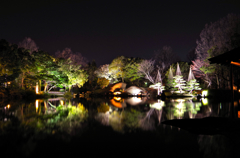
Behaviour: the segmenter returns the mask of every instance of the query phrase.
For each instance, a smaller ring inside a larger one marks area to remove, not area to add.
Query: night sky
[[[180,55],[182,60],[186,60],[186,54],[196,46],[196,40],[206,23],[214,22],[230,13],[240,14],[240,3],[236,0],[220,0],[216,1],[206,0],[158,1],[160,2],[146,1],[122,1],[114,0],[110,1],[92,0],[79,1],[71,0],[59,0],[55,2],[48,0],[39,0],[29,1],[19,0],[15,1],[9,0],[0,4],[0,39],[5,39],[9,42],[17,44],[26,37],[32,38],[36,43],[39,48],[53,54],[58,50],[62,50],[66,47],[71,48],[73,52],[79,52],[90,61],[95,60],[98,66],[104,64],[109,64],[115,58],[121,55],[128,57],[139,57],[147,59],[154,57],[154,50],[160,49],[166,45],[172,47],[174,52]]]

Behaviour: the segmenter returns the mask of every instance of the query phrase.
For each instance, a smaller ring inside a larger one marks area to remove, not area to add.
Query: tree
[[[233,39],[233,37],[240,34],[240,15],[232,14],[228,14],[227,16],[215,22],[210,24],[206,24],[204,29],[201,31],[199,40],[197,40],[197,46],[195,50],[198,59],[203,60],[204,60],[209,56],[210,58],[221,54],[231,50],[239,46],[240,46],[240,43],[237,45],[232,44],[238,39]]]
[[[199,88],[199,82],[198,84],[195,78],[193,73],[192,72],[192,71],[190,66],[189,74],[185,89],[187,91],[189,91],[189,94],[192,93],[193,90],[199,90],[202,88]]]
[[[87,66],[88,60],[84,57],[83,57],[81,53],[77,52],[75,53],[74,54],[70,48],[65,48],[64,50],[55,52],[55,57],[58,58],[70,59],[72,62],[78,64],[76,65],[81,65],[83,67]]]
[[[0,39],[0,81],[3,83],[5,83],[9,81],[12,81],[18,77],[21,72],[20,68],[21,62],[21,57],[22,57],[19,52],[23,51],[20,49],[18,49],[17,45],[13,45],[2,39],[1,41]]]
[[[189,67],[190,67],[188,62],[179,62],[171,64],[171,69],[173,73],[175,72],[176,74],[177,66],[178,64],[181,69],[181,73],[184,79],[187,79],[189,72]],[[165,76],[167,79],[168,77],[170,72],[170,68],[166,71]]]
[[[180,93],[183,93],[183,89],[184,89],[186,84],[184,83],[187,81],[184,80],[182,75],[181,72],[178,62],[177,65],[176,76],[172,77],[174,78],[173,83],[173,87],[177,88]]]
[[[203,67],[200,67],[201,71],[208,77],[207,84],[215,82],[218,88],[220,87],[219,80],[220,78],[223,79],[227,78],[227,76],[221,76],[221,72],[223,68],[224,67],[217,64],[211,65],[210,66],[208,59],[224,53],[233,49],[240,46],[240,15],[232,14],[228,14],[227,16],[215,22],[210,24],[206,24],[204,29],[201,31],[199,40],[197,40],[197,46],[195,50],[195,51],[197,58],[196,60],[200,60],[200,62],[204,62]],[[209,83],[208,79],[209,80],[211,80]]]
[[[201,79],[202,79],[207,83],[207,87],[209,87],[210,86],[212,81],[209,77],[208,73],[205,72],[207,71],[202,70],[206,67],[208,67],[208,65],[205,65],[209,63],[205,63],[205,62],[198,59],[194,61],[192,61],[192,63],[191,68],[195,77]]]
[[[114,76],[112,77],[116,79],[121,78],[122,80],[123,83],[124,81],[124,77],[125,79],[124,72],[125,62],[126,58],[123,56],[119,56],[121,57],[118,57],[114,59],[113,60],[109,66],[109,72]]]
[[[177,54],[173,53],[172,48],[169,46],[164,46],[163,48],[156,51],[155,52],[155,63],[158,67],[158,70],[159,68],[161,75],[162,73],[163,77],[165,77],[165,73],[166,71],[172,63],[174,63],[180,60]]]
[[[33,72],[32,79],[36,82],[38,81],[41,88],[41,81],[45,81],[44,90],[46,92],[49,86],[50,88],[52,87],[62,85],[60,86],[66,85],[66,84],[68,81],[68,79],[66,75],[60,70],[60,66],[56,63],[56,59],[48,54],[48,53],[43,51],[39,51],[37,52],[33,52],[32,57],[34,58],[35,62],[35,71]]]
[[[131,82],[135,81],[141,78],[144,75],[139,74],[138,72],[139,64],[140,64],[142,60],[138,58],[128,58],[127,57],[126,62],[124,69],[124,73],[125,79]]]
[[[18,50],[19,62],[21,63],[19,67],[21,71],[21,72],[16,80],[16,81],[20,81],[19,83],[19,87],[24,88],[31,88],[34,84],[31,83],[31,76],[32,76],[35,69],[36,69],[35,64],[35,59],[29,54],[28,50],[27,50],[23,48],[19,48]]]
[[[97,83],[99,87],[104,88],[108,86],[109,84],[109,80],[105,78],[98,78]]]
[[[152,73],[154,69],[154,65],[155,61],[153,60],[144,60],[139,64],[138,71],[139,73],[145,75],[145,78],[150,81],[150,82],[154,84],[155,83],[154,79],[151,75],[151,73]]]
[[[69,88],[69,92],[71,89],[72,85],[76,85],[80,88],[88,79],[88,75],[86,71],[82,69],[81,70],[81,65],[78,65],[69,59],[61,59],[63,58],[57,60],[59,61],[57,62],[60,67],[59,70],[63,72],[68,78],[68,82],[67,84]]]
[[[87,67],[86,68],[87,72],[89,76],[88,75],[88,80],[90,84],[94,84],[92,83],[96,78],[95,70],[96,71],[97,70],[97,66],[95,61],[94,59],[91,63],[89,62]]]
[[[25,39],[21,42],[19,42],[18,46],[19,48],[23,48],[29,50],[30,56],[34,51],[38,51],[38,49],[39,49],[34,41],[29,37],[25,37]]]
[[[106,65],[101,65],[97,70],[96,69],[94,73],[96,74],[98,78],[105,78],[111,81],[111,75],[109,71],[109,64],[104,64]]]

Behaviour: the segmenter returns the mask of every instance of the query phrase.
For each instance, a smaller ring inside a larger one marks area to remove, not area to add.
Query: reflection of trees
[[[199,110],[200,112],[200,108],[202,104],[199,102],[192,102],[192,100],[190,99],[185,100],[183,99],[178,99],[174,100],[171,100],[173,101],[166,104],[168,104],[167,108],[167,112],[166,116],[168,120],[171,120],[175,118],[180,119],[184,117],[185,112],[188,112],[189,118],[195,118],[195,117]]]
[[[127,130],[131,132],[133,130],[135,130],[140,127],[140,120],[143,116],[143,114],[141,112],[131,108],[129,111],[129,109],[124,111],[123,114],[123,122],[125,126],[125,130]]]
[[[198,112],[199,110],[200,112],[201,103],[199,102],[192,102],[192,100],[189,100],[186,104],[189,116],[189,118],[195,118],[195,117]]]
[[[159,100],[158,101],[154,103],[149,105],[150,106],[150,110],[146,113],[146,115],[142,120],[141,118],[140,125],[141,123],[141,128],[145,130],[154,130],[155,128],[155,122],[153,118],[150,116],[154,116],[155,113],[156,115],[158,120],[158,124],[160,124],[162,116],[163,106],[165,106],[165,103],[163,101]]]
[[[34,103],[27,104],[20,106],[18,110],[17,111],[17,115],[24,127],[28,127],[28,126],[35,129],[35,130],[40,132],[40,131],[50,133],[58,131],[66,132],[71,133],[74,128],[80,127],[82,122],[85,121],[88,115],[88,111],[85,109],[83,105],[79,103],[78,106],[74,106],[68,105],[69,106],[60,105],[56,107],[49,102],[44,101],[44,106],[41,106],[41,101],[40,103],[37,99],[34,106]]]
[[[110,110],[104,113],[102,112],[98,113],[95,117],[95,119],[99,121],[101,124],[106,125],[110,125],[113,129],[114,130],[121,133],[134,131],[138,128],[140,128],[140,121],[143,117],[143,113],[137,110],[131,108],[129,109],[119,109],[110,106]]]
[[[110,114],[112,115],[109,115],[109,124],[113,129],[114,130],[118,132],[119,132],[123,133],[124,131],[124,125],[122,121],[122,112],[118,111],[114,111]]]

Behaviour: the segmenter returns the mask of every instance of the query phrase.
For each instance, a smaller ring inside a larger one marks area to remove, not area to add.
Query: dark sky
[[[26,37],[30,37],[35,41],[39,48],[53,54],[58,50],[62,50],[66,47],[71,48],[73,52],[79,52],[91,62],[94,58],[98,65],[108,64],[116,57],[122,55],[129,57],[139,57],[149,59],[154,56],[154,50],[160,49],[166,45],[172,47],[174,52],[180,55],[182,60],[186,60],[186,54],[196,46],[196,40],[206,23],[214,22],[230,13],[240,14],[240,3],[236,0],[220,0],[216,1],[208,0],[179,0],[171,1],[171,0],[155,2],[156,1],[134,1],[114,0],[110,1],[94,0],[85,0],[81,1],[71,0],[57,0],[56,2],[49,0],[35,0],[29,1],[21,0],[9,0],[5,2],[1,1],[0,10],[0,39],[5,39],[10,42],[17,44]]]

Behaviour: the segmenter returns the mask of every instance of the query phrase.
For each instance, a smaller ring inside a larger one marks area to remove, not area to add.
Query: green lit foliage
[[[20,115],[18,117],[21,121],[22,127],[24,128],[28,128],[28,129],[32,128],[37,132],[41,132],[45,133],[52,134],[55,132],[64,132],[71,133],[75,128],[80,127],[81,127],[81,123],[82,123],[87,120],[88,115],[88,111],[83,105],[79,103],[78,106],[70,106],[72,105],[64,106],[60,105],[57,107],[50,107],[45,110],[42,111],[41,107],[41,105],[37,111],[35,107],[35,106],[31,104],[28,106],[23,107],[25,106],[20,107],[19,112]]]
[[[35,73],[33,77],[36,81],[41,80],[46,80],[44,81],[48,84],[44,85],[47,86],[51,87],[63,85],[67,83],[68,81],[68,79],[66,75],[60,70],[60,66],[57,65],[56,60],[56,59],[51,56],[46,52],[42,51],[37,51],[39,52],[33,52],[32,55],[33,56],[35,60],[35,64],[36,68]],[[45,86],[45,90],[46,92],[46,88]]]
[[[62,73],[68,77],[68,83],[65,84],[69,87],[69,91],[72,85],[77,85],[79,87],[83,86],[83,85],[88,79],[88,77],[87,72],[82,69],[81,70],[81,65],[78,65],[69,59],[58,59],[58,62],[57,62],[60,67],[59,70],[63,72]]]
[[[65,131],[71,133],[72,130],[77,127],[80,127],[82,122],[83,122],[87,119],[88,115],[88,112],[83,105],[79,103],[77,107],[75,106],[70,106],[70,105],[66,107],[64,106],[58,106],[57,109],[56,108],[58,114],[57,115],[55,118],[48,120],[48,123],[53,123],[50,121],[53,121],[54,125],[62,131]]]
[[[138,58],[128,58],[127,57],[126,62],[124,69],[124,73],[125,79],[130,81],[131,82],[135,81],[143,77],[143,75],[138,73],[139,64],[140,64],[142,60]]]
[[[111,75],[112,73],[112,77],[116,79],[121,78],[122,78],[122,82],[124,82],[124,76],[125,78],[124,74],[125,60],[127,59],[123,56],[119,56],[121,57],[118,57],[114,59],[113,60],[109,66],[109,71]]]
[[[129,58],[122,56],[115,58],[111,63],[108,68],[109,68],[109,72],[106,74],[110,74],[107,76],[109,76],[113,79],[110,80],[119,80],[120,77],[121,79],[121,81],[124,82],[132,82],[137,80],[141,78],[142,76],[143,75],[138,73],[139,64],[140,64],[142,60],[138,58]]]
[[[178,62],[180,69],[181,67],[181,72],[184,79],[187,79],[189,72],[189,67],[190,67],[188,63],[189,62]],[[177,69],[177,63],[173,63],[172,65],[171,63],[171,66],[173,74],[175,74]],[[168,80],[170,70],[170,66],[165,75],[165,76]]]
[[[104,88],[108,86],[109,84],[109,80],[105,78],[98,78],[97,83],[97,84],[100,88]]]

